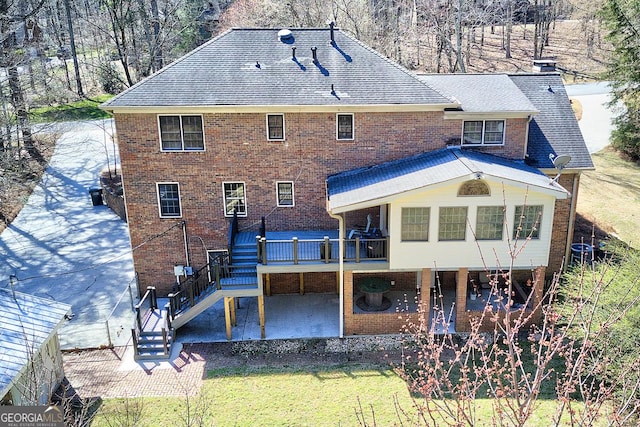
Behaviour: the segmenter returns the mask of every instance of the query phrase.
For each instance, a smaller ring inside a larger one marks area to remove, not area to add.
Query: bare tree
[[[497,273],[486,272],[491,278],[491,293],[479,315],[471,320],[471,330],[465,338],[446,332],[455,312],[444,305],[439,279],[436,275],[433,316],[423,312],[420,322],[407,324],[406,354],[398,372],[409,383],[409,390],[423,397],[416,400],[415,409],[421,425],[442,426],[504,425],[525,426],[531,424],[542,399],[553,402],[553,413],[546,412],[546,425],[589,425],[606,420],[609,426],[637,425],[640,406],[640,355],[635,351],[624,351],[621,345],[609,336],[640,301],[640,291],[627,292],[617,287],[615,302],[605,296],[619,275],[635,270],[635,278],[628,280],[629,289],[636,289],[640,280],[634,258],[631,269],[621,269],[618,262],[607,259],[594,264],[594,259],[582,260],[570,284],[563,283],[562,275],[556,274],[548,285],[543,298],[537,299],[533,290],[523,305],[530,310],[514,305],[513,294],[518,291],[512,276],[514,263]],[[509,243],[512,262],[516,258],[528,239],[524,236]],[[404,408],[397,413],[401,422],[412,420],[415,425],[416,413]],[[479,403],[489,398],[490,415],[481,415]],[[560,303],[557,296],[568,286],[571,290]],[[532,272],[530,279],[534,284],[542,279]],[[600,309],[605,302],[612,305],[607,311]],[[438,326],[445,334],[437,334]],[[362,412],[361,420],[368,419]],[[535,322],[537,312],[541,319]],[[625,363],[615,363],[618,358]]]

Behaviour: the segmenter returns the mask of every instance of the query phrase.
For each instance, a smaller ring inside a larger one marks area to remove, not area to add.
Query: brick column
[[[469,329],[468,322],[468,317],[466,312],[467,292],[468,268],[459,268],[458,273],[456,291],[456,331],[465,331]]]
[[[344,281],[343,285],[344,299],[343,297],[344,305],[344,335],[353,335],[353,271],[344,271]]]
[[[419,312],[424,317],[425,326],[428,327],[429,319],[430,315],[431,287],[431,268],[422,269],[421,275],[420,302]]]
[[[533,299],[533,306],[537,308],[541,304],[544,292],[544,285],[546,270],[546,266],[540,266],[535,269],[534,275],[534,283],[533,290],[534,294]],[[533,315],[533,321],[537,322],[541,319],[542,313],[540,309],[537,309]]]

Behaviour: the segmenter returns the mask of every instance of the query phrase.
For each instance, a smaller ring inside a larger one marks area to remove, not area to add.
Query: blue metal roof
[[[0,333],[0,396],[6,394],[20,374],[26,367],[31,356],[38,353],[41,347],[57,330],[64,320],[65,314],[69,313],[71,309],[70,305],[39,297],[6,289],[0,289],[0,306],[2,310]]]
[[[377,200],[395,196],[410,191],[461,178],[468,179],[480,178],[514,183],[536,188],[540,191],[550,192],[560,198],[566,198],[569,192],[537,169],[527,165],[522,161],[511,160],[471,150],[454,147],[442,149],[369,167],[356,169],[329,176],[327,180],[327,190],[329,201],[329,210],[335,212],[349,210],[348,206],[359,204],[377,204]]]

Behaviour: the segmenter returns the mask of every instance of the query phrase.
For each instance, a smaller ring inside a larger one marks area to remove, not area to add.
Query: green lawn
[[[112,117],[105,111],[98,108],[98,105],[106,101],[112,97],[111,95],[101,95],[90,100],[86,99],[72,103],[51,107],[42,107],[32,109],[29,114],[30,118],[34,123],[53,122],[83,120],[92,120]]]
[[[608,147],[592,155],[596,170],[583,173],[581,177],[577,208],[578,213],[607,233],[612,233],[624,242],[635,248],[640,248],[640,228],[638,224],[640,217],[640,168],[637,164],[620,158],[619,154]]]
[[[368,426],[384,426],[401,425],[395,409],[399,407],[405,412],[402,425],[423,425],[415,417],[414,402],[403,381],[391,368],[381,366],[349,365],[329,368],[310,367],[306,369],[296,368],[233,368],[210,371],[199,396],[191,398],[190,404],[192,408],[202,404],[203,411],[195,411],[206,415],[202,426],[357,426],[361,425],[356,413],[363,414]],[[185,425],[185,398],[143,398],[143,419],[136,426]],[[114,410],[122,416],[126,402],[121,399],[107,399],[102,406],[92,426],[130,425],[134,423],[115,424]],[[528,426],[548,426],[552,415],[555,411],[555,400],[541,400]],[[477,402],[476,425],[490,425],[492,415],[491,400],[480,398]],[[128,409],[135,405],[128,401]],[[361,402],[362,412],[358,409]]]

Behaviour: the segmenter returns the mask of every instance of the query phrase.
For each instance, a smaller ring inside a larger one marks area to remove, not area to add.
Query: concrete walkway
[[[67,123],[40,131],[61,133],[48,168],[19,215],[0,236],[0,287],[10,287],[12,280],[17,291],[36,295],[72,305],[73,318],[59,330],[62,349],[93,348],[109,344],[124,345],[129,339],[133,319],[128,286],[133,286],[134,272],[127,225],[105,206],[93,206],[88,192],[89,188],[98,186],[98,172],[109,164],[114,165],[114,147],[111,141],[112,123],[108,120]],[[110,330],[108,335],[106,322],[109,317]]]

